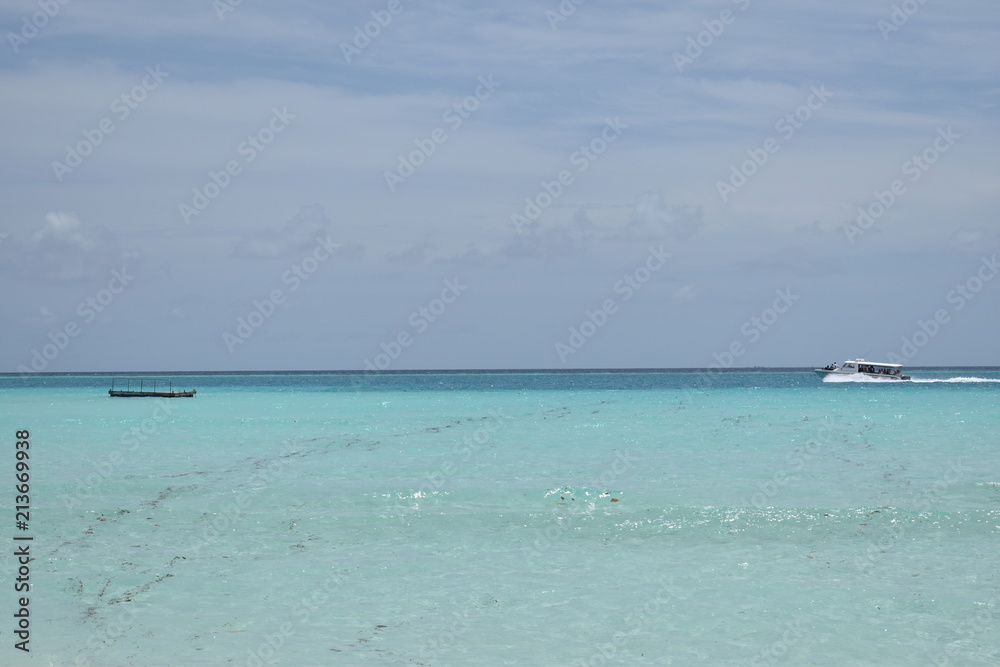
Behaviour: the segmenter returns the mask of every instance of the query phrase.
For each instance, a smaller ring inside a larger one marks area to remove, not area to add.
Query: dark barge
[[[197,390],[173,390],[171,380],[165,379],[143,378],[114,378],[108,394],[112,397],[160,397],[164,398],[181,397],[194,397]]]

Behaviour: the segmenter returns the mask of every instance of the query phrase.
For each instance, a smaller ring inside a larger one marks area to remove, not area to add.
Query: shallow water
[[[386,374],[173,376],[174,384],[199,389],[193,399],[110,399],[105,376],[0,378],[3,426],[12,476],[15,430],[31,430],[31,511],[31,537],[31,663],[116,665],[319,664],[588,664],[987,665],[1000,663],[1000,583],[995,572],[1000,513],[1000,371],[993,369],[913,370],[914,382],[825,382],[805,371]],[[5,607],[14,610],[15,557],[0,558]],[[2,629],[4,661],[26,665],[8,625]]]

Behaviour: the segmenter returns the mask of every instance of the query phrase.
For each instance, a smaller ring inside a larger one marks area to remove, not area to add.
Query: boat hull
[[[196,395],[196,390],[162,391],[140,391],[118,390],[109,390],[110,397],[160,397],[164,398],[183,397],[192,397]]]
[[[847,372],[839,370],[834,370],[814,369],[814,371],[821,376],[833,375],[842,376],[865,376],[881,380],[898,381],[907,381],[911,379],[909,375],[890,375],[873,373],[857,372]]]
[[[142,378],[127,377],[123,378],[114,378],[108,394],[112,397],[156,397],[160,398],[193,397],[197,394],[196,390],[173,390],[172,385],[172,379],[156,378]],[[133,390],[133,386],[138,387]]]

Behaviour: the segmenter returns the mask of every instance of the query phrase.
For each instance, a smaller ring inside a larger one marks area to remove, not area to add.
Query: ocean
[[[0,376],[7,546],[0,557],[1,665],[1000,665],[1000,368],[912,369],[913,381],[829,382],[806,370],[336,373],[170,375],[175,389],[197,389],[195,398],[110,398],[110,375]],[[27,517],[15,511],[26,495]]]

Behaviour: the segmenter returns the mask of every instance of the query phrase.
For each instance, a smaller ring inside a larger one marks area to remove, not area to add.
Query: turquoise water
[[[1000,371],[993,369],[913,370],[914,382],[826,382],[806,371],[684,372],[174,375],[174,388],[197,388],[195,399],[109,399],[107,376],[0,377],[1,432],[6,439],[8,546],[0,560],[2,664],[185,665],[699,665],[1000,665],[1000,585],[996,557],[1000,528]],[[30,657],[14,648],[14,535],[31,535]],[[27,532],[14,529],[15,431],[30,430],[31,520]]]

